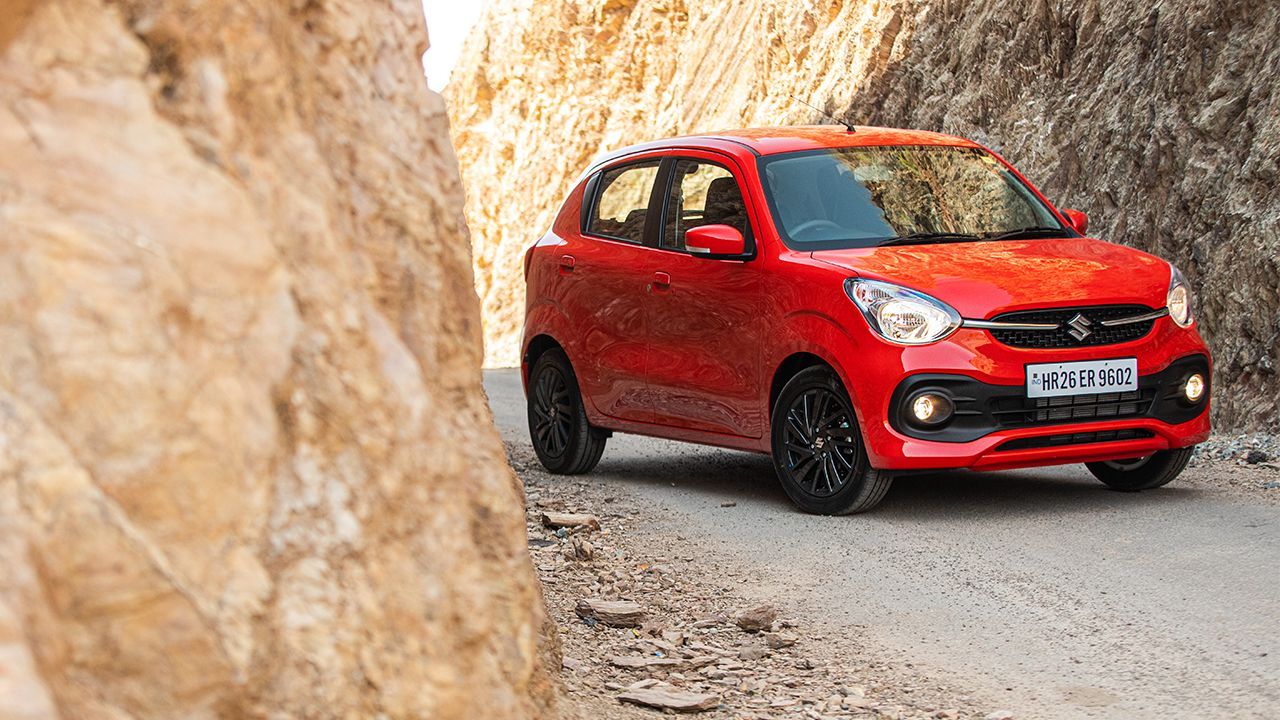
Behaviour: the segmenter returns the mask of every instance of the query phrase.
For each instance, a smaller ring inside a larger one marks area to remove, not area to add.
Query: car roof
[[[920,145],[980,147],[976,142],[960,137],[927,131],[865,126],[856,126],[852,133],[842,125],[812,125],[738,129],[676,137],[634,145],[603,154],[592,163],[596,166],[633,153],[671,148],[700,148],[726,150],[726,146],[749,149],[755,155],[768,155],[800,151],[839,148],[896,145]]]
[[[732,130],[709,134],[707,138],[720,138],[738,141],[749,146],[759,154],[764,155],[805,150],[890,145],[938,145],[976,147],[976,143],[960,137],[927,131],[865,126],[856,126],[852,133],[842,125],[816,125]]]

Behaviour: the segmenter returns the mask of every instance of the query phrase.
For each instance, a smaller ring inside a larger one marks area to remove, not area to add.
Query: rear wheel
[[[577,381],[567,357],[560,348],[552,348],[539,356],[532,369],[528,386],[528,421],[532,443],[539,460],[550,472],[558,474],[581,474],[594,469],[602,455],[608,435],[606,431],[591,426],[587,419]]]
[[[1085,465],[1098,479],[1112,489],[1127,492],[1133,492],[1160,487],[1174,480],[1186,467],[1193,453],[1193,447],[1162,451],[1149,456],[1124,460],[1089,463]]]
[[[773,409],[771,436],[775,469],[785,492],[801,510],[812,514],[841,515],[867,511],[880,502],[891,485],[891,475],[870,466],[854,412],[846,391],[833,372],[823,366],[802,370],[784,386]]]

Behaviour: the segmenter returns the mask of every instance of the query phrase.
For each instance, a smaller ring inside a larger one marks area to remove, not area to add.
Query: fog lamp
[[[1194,373],[1186,381],[1184,387],[1184,394],[1187,400],[1193,403],[1198,402],[1203,396],[1205,389],[1205,381],[1203,376],[1199,373]]]
[[[911,399],[909,407],[912,418],[919,425],[938,425],[948,420],[953,413],[953,405],[950,399],[940,393],[932,392],[924,392],[916,395]]]

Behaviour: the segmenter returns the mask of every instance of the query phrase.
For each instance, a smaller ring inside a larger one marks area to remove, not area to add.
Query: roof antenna
[[[809,103],[804,101],[793,95],[792,99],[816,111],[831,120],[846,127],[848,133],[852,133],[856,132],[855,126],[851,122],[837,118],[829,113],[816,107]]]

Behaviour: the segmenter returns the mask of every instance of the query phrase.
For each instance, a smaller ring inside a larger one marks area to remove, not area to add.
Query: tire
[[[1187,465],[1193,453],[1193,447],[1162,451],[1146,457],[1119,461],[1086,463],[1091,473],[1111,489],[1124,492],[1135,492],[1159,487],[1167,484],[1180,475]]]
[[[560,348],[553,348],[540,355],[533,366],[528,387],[527,414],[531,441],[540,462],[551,473],[568,475],[585,473],[594,469],[601,459],[609,432],[591,426],[587,418],[576,377],[565,353]]]
[[[779,480],[788,497],[804,512],[823,515],[843,515],[864,512],[876,506],[883,498],[892,483],[892,474],[871,467],[848,393],[832,371],[824,367],[814,367],[799,372],[784,386],[773,408],[771,424],[772,455]]]

